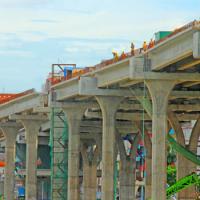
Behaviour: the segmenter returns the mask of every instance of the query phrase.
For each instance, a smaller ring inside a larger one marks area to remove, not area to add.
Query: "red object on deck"
[[[0,104],[3,104],[14,99],[21,97],[34,92],[34,90],[32,89],[30,90],[28,90],[24,92],[20,93],[10,94],[12,93],[0,93]]]
[[[0,161],[0,167],[5,167],[5,162],[4,161]]]

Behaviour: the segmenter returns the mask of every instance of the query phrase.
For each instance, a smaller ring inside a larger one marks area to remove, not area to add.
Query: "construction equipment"
[[[53,107],[51,111],[51,124],[50,137],[51,159],[51,199],[54,200],[67,200],[67,188],[68,160],[68,125],[67,125],[65,116],[63,112],[60,108],[57,108]]]
[[[183,178],[178,181],[173,185],[168,188],[167,189],[167,197],[168,199],[173,195],[184,189],[185,189],[193,185],[196,185],[200,187],[200,177],[195,173],[193,173]]]

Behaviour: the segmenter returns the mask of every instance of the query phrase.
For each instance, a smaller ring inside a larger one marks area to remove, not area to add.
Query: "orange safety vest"
[[[143,50],[146,51],[147,49],[147,45],[145,41],[143,44]]]
[[[5,162],[4,161],[0,161],[0,167],[5,167]]]

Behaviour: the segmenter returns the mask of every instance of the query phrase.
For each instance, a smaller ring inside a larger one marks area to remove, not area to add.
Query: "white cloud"
[[[192,17],[199,14],[191,11],[186,14],[184,10],[175,11],[161,10],[151,10],[153,6],[148,4],[144,7],[144,0],[143,0],[132,8],[129,8],[126,13],[125,11],[128,7],[126,4],[124,8],[120,3],[121,9],[121,14],[119,6],[112,10],[109,8],[105,7],[105,10],[98,9],[91,12],[77,12],[73,12],[54,10],[47,7],[42,7],[38,9],[33,8],[30,10],[24,9],[20,10],[13,8],[7,9],[9,10],[2,9],[0,13],[1,20],[0,23],[0,32],[15,32],[18,37],[27,41],[38,41],[49,38],[66,37],[99,38],[127,38],[142,42],[141,39],[147,37],[147,41],[152,36],[154,32],[163,29],[171,29],[194,18]],[[7,0],[11,3],[12,1],[24,4],[30,1],[30,4],[34,2],[42,5],[46,3],[46,0]],[[43,35],[35,34],[34,32],[39,30],[45,34]],[[73,7],[68,9],[73,11]],[[78,7],[76,11],[80,10]],[[88,4],[89,0],[85,3]],[[144,10],[142,7],[143,4]],[[1,6],[1,0],[0,1]]]
[[[101,53],[109,51],[111,54],[112,50],[116,50],[116,51],[120,52],[124,50],[128,51],[129,49],[130,51],[130,45],[128,42],[128,41],[115,42],[102,40],[97,42],[98,41],[93,40],[89,41],[85,40],[87,41],[77,41],[72,42],[69,46],[65,48],[65,51],[69,53],[90,53],[90,54],[95,52],[97,53]]]

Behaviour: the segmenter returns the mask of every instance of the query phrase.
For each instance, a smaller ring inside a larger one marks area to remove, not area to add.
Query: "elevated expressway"
[[[2,131],[1,135],[6,138],[6,162],[7,164],[5,182],[5,194],[7,199],[13,199],[13,184],[14,154],[16,135],[21,128],[25,128],[27,145],[26,182],[26,199],[36,198],[36,177],[37,141],[37,134],[40,130],[49,131],[49,117],[50,107],[59,107],[63,109],[67,117],[69,128],[69,154],[68,163],[69,167],[68,176],[68,199],[78,199],[79,194],[79,165],[80,139],[89,140],[94,137],[96,140],[102,133],[102,161],[103,165],[102,172],[103,181],[102,184],[103,200],[113,200],[114,187],[112,187],[113,183],[115,152],[115,138],[116,130],[122,134],[132,133],[136,135],[142,131],[139,122],[144,122],[146,129],[153,133],[152,148],[152,176],[150,170],[148,177],[152,178],[152,187],[150,181],[147,181],[147,185],[151,189],[146,191],[148,196],[156,200],[166,200],[165,182],[166,184],[166,168],[165,164],[166,138],[166,131],[168,128],[167,118],[177,134],[178,141],[183,144],[183,139],[180,124],[192,120],[199,122],[200,104],[200,29],[199,25],[187,29],[165,40],[143,54],[138,55],[92,71],[85,74],[60,83],[52,86],[50,96],[38,94],[34,92],[6,103],[0,105],[0,127]],[[149,98],[153,105],[153,112],[152,119],[138,100],[144,97]],[[198,135],[195,133],[190,142],[192,150],[195,150],[195,139]],[[129,200],[125,193],[124,199]],[[151,149],[151,145],[149,142],[148,149]],[[99,146],[101,146],[101,139],[99,139]]]
[[[200,28],[199,25],[187,29],[165,40],[146,52],[137,56],[134,56],[107,66],[103,67],[55,85],[51,88],[53,93],[52,100],[65,109],[71,121],[72,113],[74,118],[83,114],[83,120],[98,121],[103,121],[102,148],[102,157],[103,167],[102,172],[103,180],[102,184],[103,200],[113,200],[113,182],[111,179],[113,172],[113,163],[108,162],[108,158],[114,160],[115,132],[118,123],[134,123],[140,121],[145,121],[145,125],[151,131],[151,123],[153,136],[152,143],[152,187],[151,191],[153,200],[166,199],[165,185],[166,181],[165,150],[166,152],[166,134],[164,134],[168,128],[167,117],[171,125],[176,131],[177,137],[180,143],[184,141],[180,129],[180,124],[192,120],[198,120],[200,111]],[[137,98],[143,98],[144,93],[146,97],[151,99],[153,106],[153,117],[152,121],[146,112],[142,115],[144,109],[139,102]],[[78,142],[78,137],[73,133],[73,129],[71,126],[71,134],[69,133],[69,140]],[[69,186],[68,193],[68,197],[72,197],[77,191]],[[74,163],[69,161],[69,174],[73,173],[72,168],[78,167]],[[138,134],[138,128],[134,131]],[[69,176],[69,181],[73,178]]]
[[[26,170],[21,170],[23,171],[21,175],[26,175],[25,182],[26,188],[26,199],[31,199],[32,197],[36,197],[37,180],[37,176],[46,176],[51,172],[48,170],[37,170],[37,152],[38,136],[40,136],[40,128],[41,124],[48,120],[47,115],[42,113],[43,114],[34,113],[33,109],[39,107],[43,107],[47,106],[47,95],[41,94],[33,91],[22,96],[14,98],[11,100],[0,105],[0,119],[1,141],[4,137],[5,141],[5,161],[6,165],[5,169],[4,188],[4,195],[5,199],[14,199],[15,168],[16,154],[15,155],[16,147],[16,139],[19,132],[24,129],[25,130],[26,152]]]

